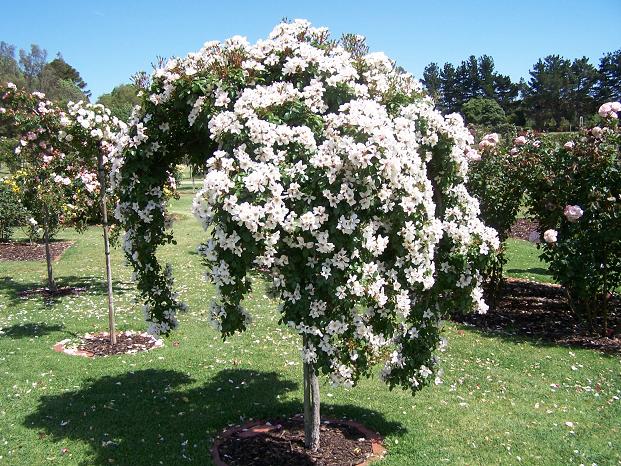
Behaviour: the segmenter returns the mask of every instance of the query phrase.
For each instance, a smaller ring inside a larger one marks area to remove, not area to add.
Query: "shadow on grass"
[[[38,337],[46,335],[55,332],[63,331],[65,327],[61,324],[48,324],[41,322],[35,323],[16,324],[9,327],[1,328],[0,331],[0,338],[5,337],[16,339]]]
[[[563,288],[550,284],[519,280],[507,280],[495,307],[484,314],[473,313],[453,316],[451,320],[461,323],[478,332],[503,338],[515,343],[529,342],[537,345],[595,349],[608,354],[621,354],[621,301],[615,296],[609,303],[608,327],[614,333],[608,336],[602,336],[603,322],[600,316],[594,320],[594,332],[590,330],[586,321],[576,316],[571,310]]]
[[[89,457],[73,459],[80,464],[127,464],[138,465],[195,463],[200,464],[211,464],[211,448],[215,437],[230,425],[244,422],[250,419],[274,419],[290,416],[302,412],[301,402],[285,399],[285,394],[298,389],[298,383],[282,378],[277,372],[265,372],[242,369],[228,369],[218,372],[204,385],[196,386],[196,381],[181,371],[148,369],[91,380],[83,389],[50,396],[42,396],[37,410],[26,417],[24,425],[38,431],[40,439],[47,437],[63,446],[66,439],[83,442],[90,446],[91,453]],[[400,424],[387,421],[380,413],[360,407],[324,405],[322,409],[332,417],[352,417],[385,435],[405,430]]]
[[[59,290],[56,294],[52,294],[47,291],[45,282],[30,282],[16,281],[10,276],[5,276],[0,279],[0,294],[3,292],[13,305],[20,303],[25,299],[34,298],[40,299],[47,305],[52,305],[58,303],[64,296],[72,296],[84,294],[89,295],[105,295],[107,292],[107,285],[104,278],[89,276],[66,276],[56,277],[56,283]],[[113,291],[115,295],[124,293],[133,289],[132,285],[118,280],[113,280]]]

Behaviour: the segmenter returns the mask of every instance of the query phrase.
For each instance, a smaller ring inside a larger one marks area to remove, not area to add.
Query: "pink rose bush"
[[[496,147],[499,142],[499,135],[496,133],[489,133],[491,134],[486,134],[481,140],[479,143],[479,149],[483,150],[490,149]]]
[[[519,173],[511,153],[507,154],[507,145],[512,140],[501,139],[497,133],[483,135],[478,145],[481,156],[477,159],[470,158],[467,186],[468,190],[479,202],[482,220],[497,231],[501,245],[496,251],[483,274],[485,283],[486,301],[493,305],[502,288],[503,274],[503,269],[506,259],[504,255],[505,245],[510,227],[515,221],[520,206],[524,188],[515,180],[519,178]]]
[[[222,42],[207,42],[200,51],[169,61],[155,72],[143,104],[116,146],[114,183],[120,200],[116,214],[126,229],[124,247],[145,304],[144,311],[152,333],[167,333],[177,326],[177,312],[185,308],[174,288],[172,268],[160,265],[156,255],[157,246],[173,240],[165,224],[166,203],[162,193],[169,171],[183,154],[208,168],[202,188],[193,201],[192,211],[205,230],[205,240],[199,249],[208,267],[207,277],[218,292],[209,309],[211,324],[225,337],[246,328],[252,320],[242,301],[251,288],[250,270],[260,269],[269,276],[273,294],[281,299],[281,321],[303,337],[302,360],[328,375],[332,383],[351,387],[380,359],[384,363],[381,375],[388,383],[414,391],[435,380],[442,319],[452,309],[487,309],[482,297],[480,272],[499,243],[495,232],[479,219],[479,203],[469,194],[464,184],[468,173],[468,153],[473,140],[459,115],[441,116],[410,74],[401,73],[383,53],[368,53],[360,39],[347,47],[329,40],[328,31],[300,20],[277,25],[267,39],[251,44],[239,35]]]
[[[583,215],[584,213],[582,209],[579,206],[575,205],[567,205],[564,210],[564,215],[568,221],[574,223],[578,221]]]
[[[96,171],[96,155],[100,150],[107,154],[112,148],[117,135],[125,124],[110,116],[110,111],[100,104],[78,103],[69,102],[66,108],[62,108],[46,99],[44,93],[36,92],[29,94],[19,90],[9,82],[4,89],[0,86],[1,101],[5,109],[2,120],[8,125],[14,126],[21,134],[15,152],[19,155],[23,169],[15,173],[15,181],[22,186],[23,200],[36,217],[42,205],[39,200],[49,199],[48,211],[54,211],[62,223],[78,226],[93,215],[91,207],[95,204],[100,186]],[[108,165],[108,157],[104,160]]]
[[[621,112],[621,102],[608,102],[601,105],[597,113],[603,118],[607,118],[618,119],[618,113]]]
[[[543,233],[542,257],[549,265],[554,278],[567,289],[574,312],[588,321],[592,328],[599,324],[606,333],[609,295],[621,285],[621,188],[621,132],[616,118],[609,112],[617,112],[619,105],[605,104],[599,112],[607,119],[605,125],[582,131],[578,137],[569,142],[563,143],[552,137],[539,140],[528,134],[523,144],[519,146],[515,159],[521,166],[521,178],[528,193],[530,214],[537,220]]]
[[[47,244],[59,228],[66,226],[74,226],[80,231],[86,227],[88,220],[99,217],[99,206],[97,202],[100,190],[100,185],[96,175],[97,155],[101,152],[109,152],[118,133],[124,124],[110,116],[110,111],[103,106],[79,102],[62,107],[46,99],[45,94],[38,92],[30,93],[20,90],[12,83],[0,86],[0,105],[4,110],[0,115],[0,123],[12,127],[19,136],[15,152],[22,168],[14,173],[8,181],[16,187],[21,202],[27,210],[31,219],[29,226],[32,238],[44,236]]]

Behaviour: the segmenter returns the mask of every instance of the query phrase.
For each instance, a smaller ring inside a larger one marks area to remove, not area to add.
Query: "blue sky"
[[[315,25],[329,27],[335,35],[350,32],[366,35],[372,51],[383,51],[419,78],[426,64],[432,61],[458,63],[470,55],[488,54],[494,58],[497,70],[514,78],[528,77],[528,71],[539,58],[555,53],[570,58],[586,56],[596,65],[603,53],[621,48],[621,0],[565,1],[541,0],[504,1],[500,0],[458,1],[402,0],[365,1],[314,0],[310,2],[229,0],[221,1],[151,0],[122,1],[118,0],[96,1],[83,0],[49,1],[20,0],[4,2],[0,39],[25,49],[33,42],[47,49],[51,59],[59,50],[69,63],[78,69],[95,97],[128,80],[130,75],[141,69],[151,71],[151,64],[157,56],[180,56],[199,49],[206,40],[222,40],[235,34],[246,35],[251,42],[266,36],[281,18],[306,18]]]

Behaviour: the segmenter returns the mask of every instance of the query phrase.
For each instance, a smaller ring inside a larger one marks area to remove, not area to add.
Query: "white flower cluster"
[[[485,311],[477,273],[489,252],[498,247],[497,234],[478,219],[479,205],[467,192],[464,185],[473,140],[459,115],[442,116],[420,92],[420,84],[409,75],[398,72],[387,56],[377,53],[355,58],[343,47],[325,42],[326,32],[300,20],[278,25],[267,39],[252,45],[238,36],[222,43],[209,42],[197,53],[170,61],[154,75],[155,84],[143,117],[135,120],[119,144],[128,156],[115,179],[123,200],[117,212],[127,229],[126,253],[140,275],[157,268],[153,245],[146,244],[145,233],[158,234],[144,205],[132,201],[154,189],[138,182],[139,164],[156,163],[182,144],[172,136],[167,109],[180,99],[188,105],[183,130],[207,135],[205,143],[215,148],[206,157],[207,173],[192,210],[211,237],[200,249],[209,266],[208,275],[219,295],[210,309],[212,323],[226,335],[246,327],[249,318],[240,305],[249,285],[246,275],[251,267],[260,267],[271,276],[273,289],[282,301],[283,320],[304,337],[303,361],[327,368],[334,383],[352,386],[389,344],[394,349],[382,373],[388,382],[415,390],[429,379],[436,361],[431,355],[440,341],[441,318],[448,311],[466,301]],[[157,331],[166,331],[177,305],[174,299],[152,299],[163,291],[157,274],[141,286],[150,299],[150,319]],[[188,99],[189,82],[200,79],[203,93]],[[241,85],[223,72],[245,78]],[[165,208],[156,198],[154,209]]]

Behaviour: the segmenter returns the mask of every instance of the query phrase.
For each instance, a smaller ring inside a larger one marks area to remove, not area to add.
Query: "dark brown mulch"
[[[42,261],[46,260],[45,244],[36,243],[7,242],[5,243],[0,243],[0,261]],[[72,241],[58,241],[50,243],[50,247],[53,260],[59,259],[62,255],[73,243]]]
[[[18,297],[23,298],[28,298],[34,296],[41,296],[46,299],[50,299],[67,296],[71,295],[76,296],[85,291],[86,291],[86,287],[69,286],[64,287],[59,287],[54,291],[52,291],[47,288],[39,288],[29,289],[17,292]]]
[[[117,334],[117,340],[116,345],[111,345],[109,335],[106,331],[101,333],[90,334],[85,337],[77,347],[77,350],[88,353],[93,356],[106,356],[120,354],[129,354],[148,350],[158,345],[158,341],[154,337],[140,333],[125,332]]]
[[[318,452],[308,452],[304,447],[304,428],[302,420],[295,418],[272,423],[276,428],[270,431],[253,435],[244,435],[243,431],[235,432],[221,442],[218,449],[221,459],[229,466],[348,466],[363,464],[372,453],[372,441],[353,426],[335,423],[322,423],[320,430],[321,445]]]
[[[525,240],[529,240],[529,236],[532,231],[537,231],[538,227],[538,222],[525,218],[517,219],[510,229],[509,233],[509,237]]]
[[[454,320],[483,330],[525,337],[563,345],[591,348],[613,353],[621,353],[621,302],[617,296],[610,301],[609,324],[609,335],[605,337],[590,332],[586,323],[578,318],[572,313],[564,292],[560,286],[517,279],[507,279],[496,307],[489,310],[487,314],[469,314],[455,317]],[[601,326],[601,321],[595,323]]]

